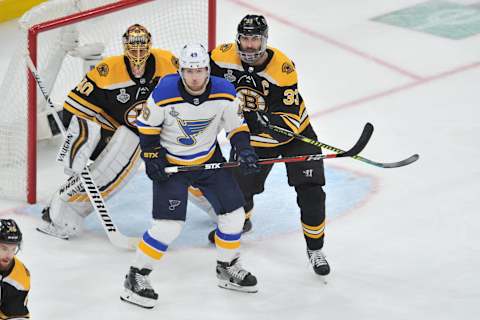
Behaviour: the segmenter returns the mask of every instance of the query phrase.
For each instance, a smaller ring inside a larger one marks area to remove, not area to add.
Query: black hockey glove
[[[259,164],[257,163],[258,159],[258,157],[254,150],[254,149],[249,147],[242,150],[238,153],[238,160],[240,164],[240,169],[242,173],[242,174],[246,175],[256,173],[258,173],[260,170]]]
[[[153,181],[161,182],[165,181],[169,179],[169,174],[165,173],[165,168],[170,165],[166,158],[166,152],[164,148],[160,147],[154,147],[156,148],[142,150],[141,156],[145,163],[146,173],[149,178]]]
[[[268,114],[264,112],[258,111],[252,111],[248,112],[244,112],[244,117],[246,120],[249,128],[252,133],[257,133],[264,132],[268,130],[268,126],[270,122]]]

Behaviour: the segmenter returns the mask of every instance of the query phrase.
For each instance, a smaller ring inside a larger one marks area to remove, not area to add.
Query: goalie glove
[[[105,45],[102,43],[88,43],[90,44],[85,44],[81,46],[76,47],[69,52],[70,55],[74,57],[79,57],[85,60],[98,60],[98,58],[102,56],[102,54],[105,49]]]
[[[74,57],[80,57],[83,61],[83,68],[86,73],[93,69],[95,66],[103,60],[102,54],[106,46],[102,43],[91,43],[79,46],[75,49],[69,52],[70,55]]]
[[[58,42],[60,47],[65,51],[63,52],[69,52],[76,49],[78,46],[79,33],[77,29],[73,27],[66,27],[61,29],[59,41]]]

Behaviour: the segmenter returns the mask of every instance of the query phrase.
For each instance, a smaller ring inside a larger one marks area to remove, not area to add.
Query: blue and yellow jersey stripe
[[[208,150],[200,152],[195,154],[183,156],[181,155],[176,155],[169,152],[167,153],[166,157],[169,162],[175,165],[195,165],[202,164],[208,161],[214,154],[216,150],[216,142]]]

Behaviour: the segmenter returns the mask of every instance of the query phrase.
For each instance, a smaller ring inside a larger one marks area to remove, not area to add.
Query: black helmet
[[[247,15],[239,22],[237,29],[237,35],[236,39],[238,50],[241,60],[247,63],[252,63],[256,61],[265,51],[267,46],[268,32],[268,27],[266,19],[261,15]],[[255,52],[248,52],[242,51],[240,44],[240,36],[262,36],[262,42],[261,46],[259,50]]]
[[[14,220],[12,219],[0,219],[0,243],[16,244],[20,244],[22,240],[22,234],[18,226]]]

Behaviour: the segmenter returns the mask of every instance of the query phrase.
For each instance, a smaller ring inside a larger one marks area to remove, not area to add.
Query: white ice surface
[[[265,14],[270,26],[270,45],[280,48],[294,60],[298,70],[300,87],[320,140],[346,148],[356,139],[366,121],[375,124],[375,134],[362,156],[381,161],[396,161],[418,152],[421,157],[417,163],[398,169],[379,169],[351,159],[326,160],[328,195],[327,212],[335,212],[328,222],[325,251],[333,269],[326,286],[311,271],[306,261],[303,237],[299,229],[293,190],[287,188],[281,167],[274,172],[254,218],[257,236],[248,237],[242,246],[244,264],[258,276],[260,291],[256,294],[235,293],[216,288],[215,251],[208,246],[204,236],[211,224],[200,213],[192,211],[189,228],[180,237],[190,239],[173,246],[152,274],[152,281],[161,298],[155,310],[145,310],[119,302],[119,296],[124,276],[134,253],[120,251],[112,247],[92,217],[83,236],[69,241],[51,239],[35,231],[41,206],[27,207],[18,202],[0,201],[0,216],[17,218],[26,237],[20,256],[32,272],[32,287],[29,304],[33,319],[339,319],[478,319],[480,296],[480,211],[480,165],[480,110],[480,35],[461,40],[450,40],[374,22],[368,19],[421,2],[404,0],[388,1],[317,0],[301,1],[258,1],[218,0],[218,42],[234,40],[236,24],[247,13],[259,12]],[[149,222],[148,195],[137,201],[133,192],[122,199],[126,204],[112,203],[114,216],[126,230],[133,220],[132,232],[139,232]],[[39,189],[40,201],[45,202],[53,187],[63,179],[60,168],[52,164],[54,143],[47,143],[40,157]],[[15,38],[14,22],[0,24],[0,71],[3,76]],[[125,210],[132,201],[145,204],[145,210]],[[144,177],[141,172],[136,179],[141,182]],[[278,206],[279,201],[287,201],[284,206]]]

